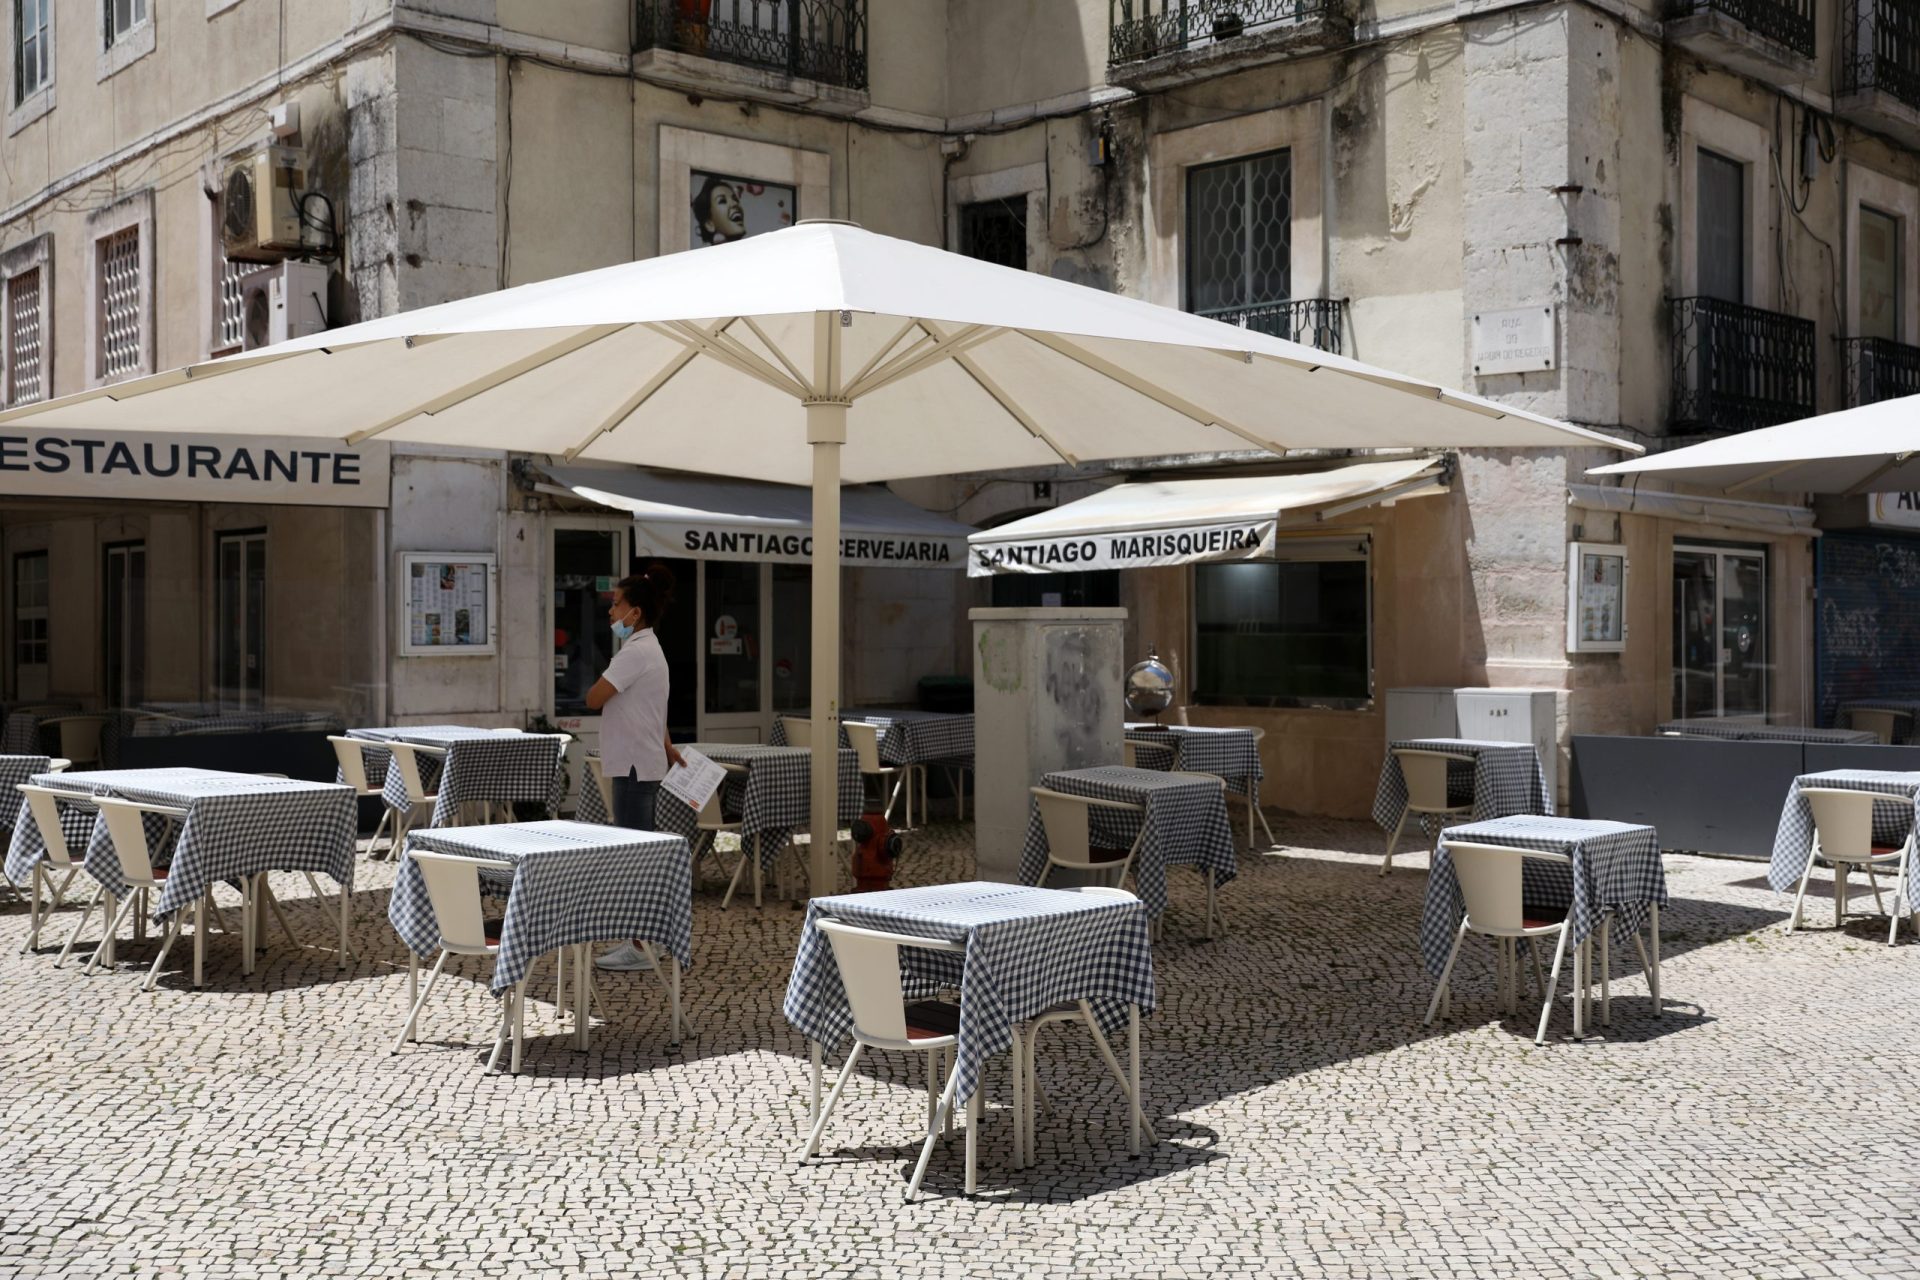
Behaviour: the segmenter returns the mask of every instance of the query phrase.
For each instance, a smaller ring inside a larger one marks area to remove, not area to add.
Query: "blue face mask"
[[[634,627],[629,621],[622,620],[612,623],[611,628],[613,636],[620,643],[626,642],[634,633]]]

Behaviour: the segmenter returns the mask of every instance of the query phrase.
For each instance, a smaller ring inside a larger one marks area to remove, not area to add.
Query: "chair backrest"
[[[842,727],[856,755],[860,772],[867,774],[880,773],[883,767],[879,755],[878,746],[879,740],[877,726],[863,722],[849,721],[843,723]]]
[[[35,825],[39,829],[50,861],[57,867],[65,868],[73,862],[60,820],[57,801],[59,793],[51,789],[22,783],[17,789],[24,796]]]
[[[408,798],[414,804],[422,803],[431,798],[424,788],[418,759],[419,747],[414,744],[393,742],[386,745],[399,772]]]
[[[1513,932],[1524,928],[1523,889],[1523,863],[1527,857],[1570,864],[1571,859],[1565,854],[1532,851],[1505,846],[1446,840],[1446,849],[1465,903],[1468,923],[1476,930]]]
[[[1138,743],[1131,739],[1123,739],[1123,764],[1128,767],[1138,767]]]
[[[1893,709],[1873,708],[1855,708],[1850,710],[1848,717],[1849,722],[1854,729],[1873,732],[1882,744],[1892,744],[1898,730],[1904,723],[1910,723],[1912,718],[1909,713]]]
[[[723,798],[725,791],[734,778],[747,772],[746,766],[728,762],[717,762],[727,775],[708,797],[697,816],[697,828],[716,832],[731,826],[724,820]]]
[[[97,715],[58,716],[42,722],[58,726],[60,753],[71,760],[96,761],[100,759],[100,738],[107,718]]]
[[[1443,753],[1397,747],[1393,752],[1400,764],[1407,785],[1410,809],[1417,811],[1441,811],[1449,808],[1447,781],[1448,766],[1456,758]]]
[[[1846,860],[1866,860],[1871,856],[1873,845],[1873,808],[1876,797],[1874,793],[1843,789],[1813,787],[1800,789],[1799,794],[1808,801],[1812,811],[1820,853],[1825,857]],[[1889,802],[1900,797],[1885,797]]]
[[[419,868],[445,950],[457,954],[486,954],[487,948],[478,874],[482,869],[512,871],[512,863],[409,848],[406,856]]]
[[[96,797],[95,802],[106,824],[123,879],[128,886],[153,888],[157,886],[143,823],[144,814],[149,807],[110,797]]]
[[[815,924],[829,939],[852,1012],[856,1034],[866,1039],[903,1045],[908,1041],[905,1019],[905,1001],[899,959],[900,947],[911,946],[943,951],[961,951],[961,945],[943,940],[889,933],[848,925],[834,919],[822,917]]]
[[[343,782],[362,795],[372,791],[366,771],[362,740],[341,736],[329,735],[328,740],[333,748]]]
[[[812,747],[812,719],[788,716],[781,718],[782,727],[788,746],[808,748]]]
[[[63,772],[70,768],[72,763],[71,759],[59,758],[54,758],[49,761],[47,772]]]
[[[610,820],[614,811],[611,782],[606,776],[603,759],[598,756],[589,756],[586,762],[592,781],[600,793],[604,809]]]
[[[1047,838],[1049,861],[1077,870],[1123,879],[1128,866],[1128,859],[1097,861],[1092,857],[1091,810],[1095,807],[1111,807],[1143,812],[1138,805],[1106,801],[1055,791],[1042,787],[1030,788]]]

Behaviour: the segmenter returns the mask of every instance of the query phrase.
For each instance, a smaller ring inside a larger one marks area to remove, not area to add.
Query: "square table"
[[[1909,715],[1905,727],[1894,740],[1901,744],[1920,741],[1920,697],[1871,697],[1844,700],[1837,706],[1835,718],[1837,727],[1843,723],[1850,730],[1853,726],[1851,713],[1854,709],[1899,711]]]
[[[575,1023],[578,1048],[586,1048],[586,1004],[591,976],[587,947],[594,942],[635,939],[661,942],[676,962],[660,975],[671,999],[672,1043],[681,1039],[680,975],[691,964],[691,855],[683,837],[563,820],[531,822],[415,831],[408,835],[407,847],[514,864],[490,989],[497,995],[524,981],[537,957],[564,948],[576,948]],[[440,934],[419,866],[403,855],[387,916],[414,958],[440,949]]]
[[[792,838],[793,831],[810,826],[811,751],[806,748],[726,743],[695,743],[690,746],[717,762],[743,766],[745,773],[724,779],[723,810],[739,812],[743,856],[754,856],[756,906],[761,904],[761,879]],[[843,747],[838,753],[839,825],[845,825],[860,816],[866,801],[856,753]],[[657,829],[681,835],[691,842],[698,836],[698,812],[662,789],[655,804]]]
[[[1446,847],[1451,840],[1567,854],[1572,865],[1528,859],[1523,864],[1523,900],[1530,906],[1556,915],[1571,909],[1570,950],[1586,940],[1610,917],[1616,936],[1623,930],[1637,940],[1642,923],[1649,926],[1651,948],[1647,968],[1649,988],[1657,1015],[1664,1012],[1660,982],[1659,911],[1669,901],[1656,828],[1645,825],[1541,815],[1513,815],[1446,828],[1440,835],[1433,856],[1419,937],[1422,956],[1430,975],[1440,975],[1466,909]],[[1581,1034],[1581,1001],[1575,1000],[1575,1035]],[[1576,955],[1576,990],[1580,986]]]
[[[1149,922],[1141,903],[1041,888],[974,882],[818,898],[810,901],[782,1010],[790,1023],[813,1043],[813,1114],[820,1110],[820,1047],[834,1047],[852,1030],[852,1013],[829,940],[816,926],[822,916],[854,926],[960,943],[960,953],[901,949],[903,993],[911,1001],[957,986],[961,994],[954,1101],[957,1108],[979,1089],[985,1062],[1011,1047],[1016,1026],[1058,1005],[1087,999],[1106,1033],[1128,1025],[1133,1099],[1139,1103],[1138,1014],[1155,1006]],[[1133,1106],[1132,1149],[1138,1152],[1140,1106]]]
[[[1890,798],[1887,804],[1875,803],[1873,825],[1874,843],[1889,846],[1907,845],[1920,825],[1920,772],[1904,772],[1844,769],[1818,772],[1800,776],[1790,785],[1780,820],[1768,870],[1768,884],[1779,893],[1795,891],[1810,859],[1815,832],[1811,805],[1800,793],[1803,787],[1856,790]],[[1899,865],[1894,906],[1896,916],[1903,894],[1911,905],[1912,891],[1908,883],[1912,856],[1911,845]]]
[[[1047,773],[1040,784],[1048,789],[1098,799],[1142,805],[1145,814],[1097,806],[1089,810],[1091,839],[1098,845],[1125,849],[1141,838],[1132,868],[1136,886],[1149,914],[1157,920],[1167,909],[1166,868],[1176,865],[1198,866],[1210,878],[1210,891],[1237,876],[1235,844],[1226,812],[1223,787],[1213,778],[1198,778],[1119,765]],[[1046,868],[1047,836],[1036,804],[1030,804],[1030,816],[1019,868],[1020,882],[1036,885]]]
[[[850,721],[871,724],[878,730],[878,753],[883,764],[899,766],[972,761],[975,749],[975,717],[969,713],[928,712],[910,709],[846,709],[840,713],[842,747],[847,746],[844,724]],[[787,746],[784,718],[776,716],[768,745]]]
[[[1472,805],[1472,818],[1477,821],[1517,814],[1544,814],[1547,810],[1547,789],[1542,766],[1533,744],[1447,738],[1424,738],[1391,741],[1382,769],[1371,814],[1378,825],[1391,832],[1398,827],[1405,813],[1410,795],[1396,749],[1430,751],[1453,757],[1448,766],[1448,802]],[[1432,815],[1421,815],[1423,828]]]
[[[567,736],[450,725],[349,728],[347,736],[369,741],[362,753],[369,777],[384,774],[383,799],[402,818],[412,810],[400,768],[378,743],[398,741],[445,752],[437,771],[423,758],[421,784],[436,797],[430,826],[453,826],[459,804],[470,801],[492,803],[531,801],[543,804],[550,816],[558,812],[565,785],[564,758]]]

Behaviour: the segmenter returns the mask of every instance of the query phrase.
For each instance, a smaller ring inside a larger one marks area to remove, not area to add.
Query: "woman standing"
[[[641,573],[619,581],[607,614],[620,648],[587,695],[587,706],[601,715],[601,762],[612,789],[614,825],[644,831],[654,830],[658,787],[672,765],[682,762],[666,731],[670,673],[654,629],[673,600],[674,578],[666,566],[655,562]],[[596,960],[597,967],[612,970],[634,970],[652,967],[636,943],[628,942]]]

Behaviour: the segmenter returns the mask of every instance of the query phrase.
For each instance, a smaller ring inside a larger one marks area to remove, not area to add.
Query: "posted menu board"
[[[1569,652],[1623,652],[1626,629],[1624,614],[1627,558],[1624,546],[1616,544],[1570,543],[1569,548],[1569,618],[1567,648]]]
[[[405,553],[400,582],[404,631],[399,649],[402,656],[449,656],[488,655],[495,652],[495,605],[496,557],[491,553]]]

